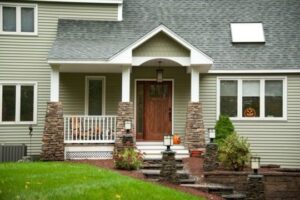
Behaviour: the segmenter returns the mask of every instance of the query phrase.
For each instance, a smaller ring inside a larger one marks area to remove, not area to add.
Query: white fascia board
[[[78,0],[34,0],[32,1],[39,2],[54,2],[71,3],[90,3],[97,4],[101,3],[106,4],[122,4],[123,2],[123,0],[84,0],[86,1]]]
[[[280,70],[275,69],[271,70],[209,70],[208,73],[213,74],[259,74],[276,73],[300,73],[300,69],[284,69]]]
[[[120,58],[124,59],[124,54],[127,55],[132,54],[133,49],[137,48],[139,46],[160,32],[163,32],[180,44],[191,51],[191,64],[208,64],[212,65],[213,63],[213,59],[208,56],[192,45],[185,40],[169,29],[165,26],[164,25],[160,25],[148,33],[143,37],[139,39],[135,42],[130,45],[125,49],[114,56],[113,55],[112,60],[117,60]]]

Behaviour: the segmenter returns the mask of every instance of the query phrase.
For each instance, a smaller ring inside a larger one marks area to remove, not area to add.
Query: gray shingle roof
[[[300,0],[124,0],[123,21],[119,22],[73,20],[59,19],[57,38],[48,56],[49,59],[95,60],[100,59],[108,59],[147,33],[161,24],[163,24],[209,56],[214,59],[213,69],[300,69]],[[265,44],[231,44],[230,22],[263,22],[266,40]]]

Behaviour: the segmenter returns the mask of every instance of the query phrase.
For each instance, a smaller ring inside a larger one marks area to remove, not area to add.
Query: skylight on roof
[[[254,42],[252,43],[261,42],[265,42],[264,32],[262,23],[231,23],[231,28],[232,42],[235,43],[249,43]]]

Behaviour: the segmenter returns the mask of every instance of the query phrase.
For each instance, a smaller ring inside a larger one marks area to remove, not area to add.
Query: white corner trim
[[[233,70],[227,69],[229,70],[209,70],[208,73],[213,74],[254,74],[277,73],[300,73],[300,69],[279,69],[261,70]]]
[[[89,105],[89,80],[102,80],[102,115],[105,115],[106,111],[106,77],[104,76],[86,76],[85,79],[85,111],[85,115],[89,115],[88,111]]]
[[[123,19],[123,4],[119,4],[118,7],[118,21],[122,21]]]
[[[288,100],[287,91],[287,76],[245,76],[241,75],[243,76],[217,76],[216,83],[217,88],[216,89],[216,95],[217,93],[216,102],[216,120],[218,120],[220,113],[220,89],[221,89],[220,85],[220,81],[223,80],[234,80],[238,81],[238,100],[237,117],[230,117],[231,120],[236,121],[286,121],[287,119],[287,98]],[[242,81],[245,80],[256,80],[260,81],[260,95],[261,99],[260,104],[260,117],[256,117],[250,118],[242,117]],[[265,81],[268,80],[282,80],[283,86],[283,94],[282,99],[283,97],[282,113],[283,117],[266,117],[264,116],[265,112],[265,97],[264,99],[265,91],[264,89],[265,85]]]

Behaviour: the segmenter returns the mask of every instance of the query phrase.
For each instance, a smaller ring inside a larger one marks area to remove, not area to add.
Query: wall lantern
[[[208,132],[210,140],[210,143],[213,143],[216,136],[215,131],[215,129],[213,128],[208,128]]]
[[[260,167],[260,157],[251,157],[251,169],[253,169],[254,174],[258,174],[258,170]]]
[[[162,61],[158,61],[158,69],[156,71],[157,81],[158,83],[162,83],[163,81],[163,69],[161,69],[161,65]]]
[[[132,126],[131,121],[125,121],[125,129],[128,134],[131,128],[131,124]]]
[[[173,145],[173,135],[165,135],[164,138],[164,143],[163,141],[164,146],[168,146],[167,147],[166,151],[171,151],[170,147]]]

